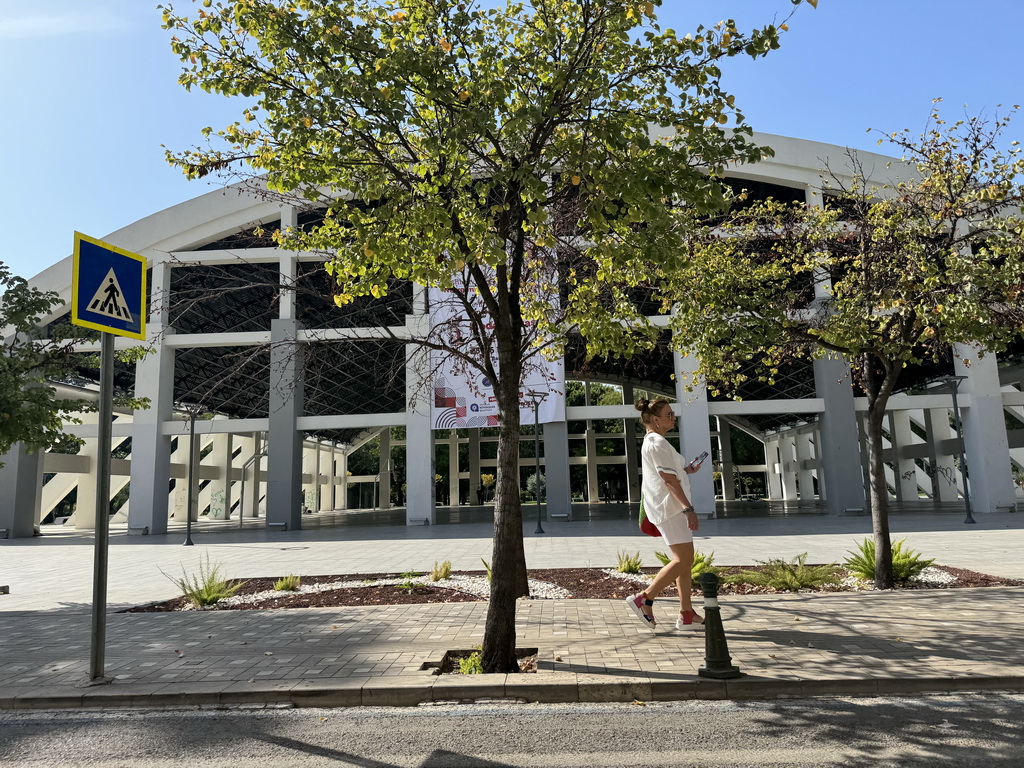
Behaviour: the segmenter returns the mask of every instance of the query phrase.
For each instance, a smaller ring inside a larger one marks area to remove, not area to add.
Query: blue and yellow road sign
[[[146,258],[76,232],[75,236],[72,283],[72,324],[141,340],[145,340],[146,300]]]

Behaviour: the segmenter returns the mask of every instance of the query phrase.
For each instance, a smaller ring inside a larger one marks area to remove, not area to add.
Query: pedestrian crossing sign
[[[72,283],[72,324],[141,340],[145,339],[146,293],[146,258],[76,232],[75,236]]]

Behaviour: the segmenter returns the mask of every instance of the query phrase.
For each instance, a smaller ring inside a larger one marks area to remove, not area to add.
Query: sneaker
[[[647,599],[646,593],[639,593],[625,599],[626,604],[630,607],[633,612],[651,628],[656,627],[656,622],[653,616],[648,614],[643,611],[643,606],[653,606],[653,600]]]
[[[704,619],[692,610],[680,612],[675,624],[676,630],[697,631],[705,631]]]

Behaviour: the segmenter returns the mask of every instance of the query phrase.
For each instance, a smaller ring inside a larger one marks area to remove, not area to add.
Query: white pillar
[[[769,499],[780,499],[784,498],[782,479],[783,469],[781,455],[781,440],[777,438],[765,441],[766,473]]]
[[[949,422],[949,410],[944,407],[925,411],[926,430],[928,434],[929,458],[932,469],[932,497],[934,501],[953,502],[958,500],[962,482],[952,454],[944,446],[957,439]]]
[[[378,496],[378,508],[383,509],[391,509],[391,430],[388,426],[379,432],[379,456],[378,471],[379,475]]]
[[[276,319],[271,321],[270,377],[266,520],[267,528],[284,523],[288,531],[301,529],[302,457],[302,435],[297,428],[297,418],[302,415],[304,398],[302,379],[302,347],[296,340],[300,325],[294,320]]]
[[[131,468],[131,503],[129,509],[129,534],[143,533],[160,534],[167,532],[170,471],[170,452],[171,436],[161,434],[162,423],[171,418],[173,409],[175,352],[162,342],[175,331],[167,325],[171,269],[168,263],[151,261],[151,291],[150,318],[147,328],[147,336],[154,349],[136,364],[136,397],[150,399],[149,408],[136,411],[133,418]]]
[[[634,418],[625,418],[624,423],[624,450],[626,461],[627,498],[630,503],[638,503],[640,498],[640,461],[637,443],[637,428],[638,420]],[[629,384],[623,384],[623,400],[626,405],[635,404],[635,395],[633,386]]]
[[[469,441],[468,445],[469,463],[469,500],[471,505],[478,504],[479,497],[478,492],[482,487],[481,479],[480,452],[480,429],[468,429]]]
[[[781,435],[779,439],[780,461],[780,466],[782,485],[782,498],[788,501],[799,499],[797,481],[795,447],[795,437],[790,431]]]
[[[436,520],[434,478],[434,447],[430,416],[429,353],[412,345],[406,345],[406,465],[407,469],[406,508],[407,525],[433,524]],[[412,333],[422,335],[426,332],[425,314],[407,316],[407,325]],[[417,286],[416,291],[421,300],[424,292]],[[416,301],[417,306],[422,306],[422,301]]]
[[[336,448],[332,442],[329,446],[324,446],[321,455],[321,460],[318,464],[318,472],[320,476],[318,511],[326,511],[334,509],[333,489]]]
[[[347,466],[348,450],[348,444],[342,444],[341,449],[335,455],[334,475],[335,479],[334,492],[334,509],[339,510],[344,510],[348,508],[347,500],[348,498],[348,470]]]
[[[894,458],[893,464],[897,473],[896,483],[897,499],[903,502],[919,501],[917,478],[917,467],[913,458],[904,458],[905,448],[909,448],[915,442],[911,424],[909,411],[903,410],[898,410],[890,413],[891,423],[891,430]]]
[[[233,444],[232,434],[214,434],[212,438],[212,449],[208,458],[216,469],[216,477],[209,482],[206,489],[209,493],[209,503],[210,509],[209,516],[210,520],[225,520],[229,518],[231,502],[231,471]]]
[[[796,434],[795,438],[796,464],[799,481],[799,491],[801,500],[813,501],[816,496],[815,491],[813,433],[807,429],[803,429]]]
[[[547,518],[572,519],[568,440],[568,426],[566,421],[547,423],[543,425],[543,456]]]
[[[817,445],[819,494],[825,499],[828,512],[833,515],[841,514],[847,509],[867,509],[858,424],[851,385],[850,370],[845,358],[815,359],[813,366],[816,395],[824,401],[824,409],[818,420],[819,439]]]
[[[982,358],[977,347],[957,344],[954,358],[956,374],[968,377],[961,384],[959,397],[970,492],[973,512],[986,513],[1014,507],[1016,503],[996,357],[994,353],[986,353]]]
[[[736,496],[735,490],[737,477],[731,449],[731,425],[723,419],[717,418],[720,452],[719,454],[722,482],[722,500],[735,500]]]
[[[459,506],[460,501],[459,462],[459,446],[457,430],[451,429],[449,433],[448,445],[449,453],[449,506],[455,507]]]
[[[5,454],[0,457],[0,487],[3,491],[0,495],[0,527],[8,538],[29,538],[33,536],[33,530],[42,495],[43,451],[29,452],[23,443],[17,443]]]
[[[680,448],[684,457],[691,460],[702,452],[711,452],[710,421],[706,387],[701,385],[691,392],[685,391],[685,383],[690,381],[700,362],[692,355],[684,357],[678,352],[673,352],[673,360],[676,377],[675,381]],[[707,460],[700,471],[689,476],[692,503],[699,514],[713,515],[716,510],[712,464]]]

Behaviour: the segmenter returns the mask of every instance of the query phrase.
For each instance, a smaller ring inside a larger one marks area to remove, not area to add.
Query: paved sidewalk
[[[517,621],[519,647],[539,649],[540,668],[536,674],[464,676],[430,674],[447,650],[474,648],[482,639],[486,603],[464,603],[358,608],[108,615],[106,671],[115,681],[107,686],[76,687],[88,670],[90,617],[86,590],[92,549],[87,539],[3,543],[0,547],[0,584],[12,584],[12,595],[0,595],[0,709],[85,706],[392,705],[487,698],[563,701],[735,698],[1024,688],[1024,587],[849,594],[722,597],[722,612],[732,661],[745,676],[722,682],[696,676],[705,659],[703,635],[643,628],[619,600],[520,600]],[[203,540],[184,556],[186,564],[206,552],[232,576],[358,572],[428,567],[436,559],[451,559],[457,568],[472,568],[490,548],[483,526],[437,526],[421,531],[403,528],[345,529],[342,542],[325,531]],[[716,551],[716,562],[724,564],[809,552],[811,561],[840,560],[866,521],[811,517],[801,520],[708,521],[700,531],[711,539],[697,547]],[[895,536],[907,535],[909,545],[944,562],[1007,577],[1019,575],[1024,515],[990,516],[969,528],[947,515],[893,518]],[[626,521],[566,528],[551,523],[546,538],[526,536],[530,566],[612,565],[617,549],[654,550]],[[180,541],[142,545],[125,537],[112,543],[112,603],[162,599],[175,591],[158,572],[182,561]],[[674,603],[665,599],[655,607],[668,628]],[[956,558],[980,558],[989,550],[988,568]]]

